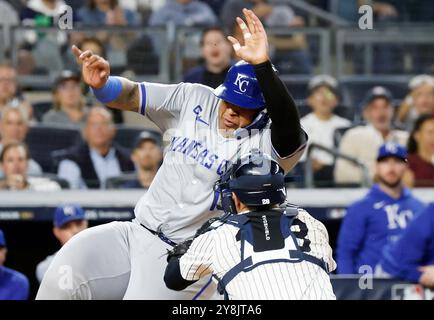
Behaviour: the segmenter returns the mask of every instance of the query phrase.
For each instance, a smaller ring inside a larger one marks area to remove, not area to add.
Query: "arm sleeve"
[[[190,281],[200,280],[199,279],[204,276],[212,273],[212,260],[213,256],[214,240],[212,236],[212,230],[199,236],[193,241],[191,246],[187,252],[180,259],[180,271],[183,278]]]
[[[308,231],[307,237],[310,242],[309,247],[310,245],[311,250],[309,254],[311,254],[319,258],[324,260],[327,264],[330,272],[336,270],[336,263],[333,258],[333,252],[331,247],[329,243],[329,236],[326,228],[323,223],[313,218],[307,211],[303,210],[299,212],[298,219],[302,220],[306,224]]]
[[[358,205],[349,208],[340,228],[337,247],[337,270],[339,274],[357,274],[358,272],[356,264],[356,259],[359,251],[364,240],[366,225],[365,211]]]
[[[430,206],[413,220],[408,227],[402,234],[399,240],[390,247],[385,250],[382,264],[382,268],[388,273],[397,278],[417,282],[422,274],[417,268],[425,264],[424,257],[434,234],[434,219],[432,218],[434,214],[434,204]]]
[[[164,280],[167,287],[172,290],[179,291],[183,290],[189,286],[190,285],[196,282],[197,281],[192,281],[186,280],[182,277],[180,269],[179,259],[177,258],[172,258],[167,265],[164,277]]]
[[[280,159],[284,159],[291,158],[296,159],[291,167],[298,161],[307,142],[307,136],[301,126],[300,119],[296,105],[293,99],[289,93],[285,85],[274,70],[270,61],[268,61],[254,66],[255,72],[266,103],[266,108],[272,122],[271,127],[271,140],[274,151]],[[285,166],[288,167],[287,163]]]

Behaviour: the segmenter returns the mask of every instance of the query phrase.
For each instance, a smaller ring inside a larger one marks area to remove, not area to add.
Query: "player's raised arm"
[[[299,115],[294,101],[284,84],[277,75],[273,68],[268,55],[268,44],[267,35],[261,22],[257,16],[250,10],[244,9],[243,12],[246,18],[246,22],[238,17],[237,22],[243,33],[244,43],[242,47],[235,37],[227,37],[231,42],[236,53],[240,58],[252,64],[254,68],[259,84],[265,100],[268,113],[272,121],[271,132],[271,138],[273,146],[276,151],[281,158],[285,158],[292,155],[303,147],[307,141],[307,137],[301,127]]]
[[[119,77],[110,77],[110,64],[103,58],[94,54],[90,50],[84,51],[73,45],[72,50],[77,60],[82,66],[82,75],[84,82],[90,86],[98,100],[110,107],[128,111],[138,111],[140,102],[140,96],[138,84],[125,78]]]

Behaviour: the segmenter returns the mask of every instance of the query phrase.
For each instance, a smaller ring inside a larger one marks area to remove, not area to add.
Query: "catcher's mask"
[[[258,150],[254,150],[241,158],[238,162],[232,165],[227,172],[223,175],[216,185],[220,193],[221,206],[226,214],[237,214],[235,204],[232,198],[232,192],[234,192],[243,204],[247,206],[257,208],[270,206],[283,203],[286,198],[286,194],[284,172],[277,162],[267,155]]]

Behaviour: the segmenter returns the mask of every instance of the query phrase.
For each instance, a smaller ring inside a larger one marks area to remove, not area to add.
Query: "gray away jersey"
[[[220,214],[214,210],[219,196],[213,189],[215,183],[224,172],[228,169],[231,162],[235,162],[240,156],[247,153],[253,148],[258,148],[276,159],[287,173],[295,165],[302,154],[305,144],[290,156],[282,158],[277,154],[271,144],[270,122],[264,130],[254,132],[250,137],[245,136],[239,140],[232,138],[225,138],[218,131],[218,115],[220,99],[215,96],[211,88],[197,84],[182,83],[173,85],[146,83],[140,83],[141,104],[138,111],[156,124],[163,131],[163,139],[169,143],[165,150],[164,160],[149,189],[138,202],[135,208],[135,214],[138,221],[147,227],[155,231],[160,230],[170,239],[177,242],[194,235],[196,229],[210,218]]]

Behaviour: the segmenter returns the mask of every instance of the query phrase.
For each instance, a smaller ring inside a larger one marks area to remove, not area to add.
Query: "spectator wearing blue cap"
[[[382,145],[378,151],[375,174],[378,183],[373,186],[365,197],[351,205],[348,209],[341,226],[338,238],[337,254],[338,274],[353,274],[370,272],[379,273],[378,264],[382,256],[383,248],[388,244],[396,241],[412,219],[424,209],[424,204],[413,196],[409,190],[403,186],[402,180],[408,166],[407,161],[407,153],[406,148],[394,142],[389,142]]]
[[[29,282],[26,276],[19,272],[4,266],[6,260],[7,250],[5,237],[3,232],[0,228],[0,300],[27,300],[29,293]]]
[[[376,157],[378,149],[383,143],[390,141],[398,143],[402,145],[406,145],[408,138],[408,133],[401,130],[395,130],[392,125],[392,122],[394,114],[393,99],[390,91],[385,88],[380,86],[376,86],[368,91],[364,99],[364,103],[363,116],[367,124],[357,126],[346,131],[340,142],[339,148],[339,152],[348,156],[358,159],[368,170],[370,178],[373,179],[376,171]],[[337,184],[353,184],[362,182],[363,173],[361,169],[357,166],[345,159],[337,159],[334,172],[335,180]]]
[[[62,246],[67,242],[75,235],[80,232],[88,228],[88,223],[85,217],[84,211],[79,205],[71,204],[67,204],[57,207],[54,213],[53,225],[53,234],[58,240]],[[48,269],[56,253],[54,253],[38,264],[36,270],[36,277],[40,283],[45,273]]]
[[[383,258],[381,262],[382,269],[393,277],[404,280],[418,282],[427,287],[434,288],[434,202],[432,202],[425,210],[414,219],[396,243],[385,248]]]

